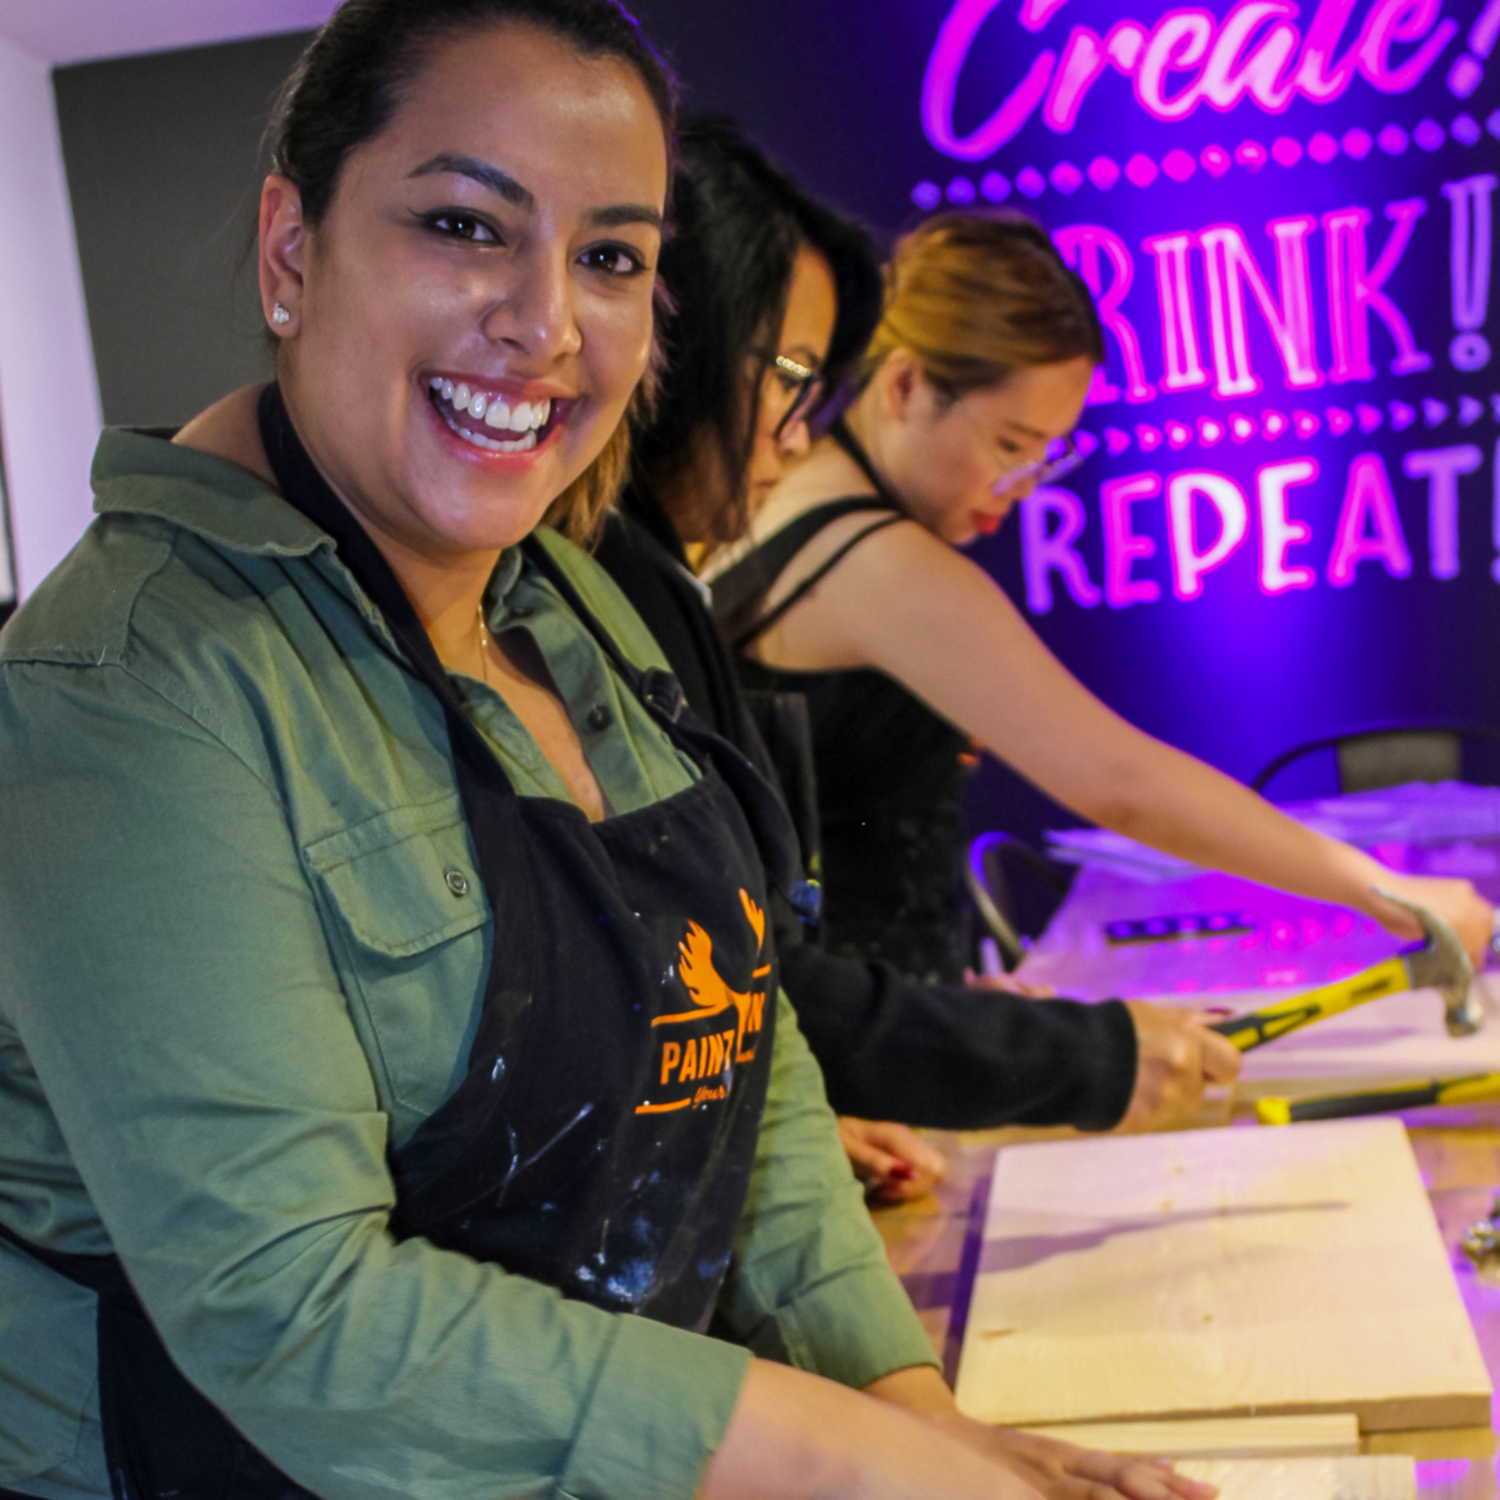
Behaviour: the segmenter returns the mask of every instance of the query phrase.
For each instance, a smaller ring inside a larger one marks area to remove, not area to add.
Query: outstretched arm
[[[814,1063],[784,999],[778,1008],[772,1077],[754,1171],[719,1315],[762,1358],[752,1363],[721,1445],[708,1469],[699,1500],[972,1500],[1210,1500],[1213,1492],[1155,1466],[1006,1434],[961,1417],[938,1371],[929,1341],[894,1275],[844,1160]]]
[[[1057,800],[1092,821],[1192,862],[1284,890],[1358,909],[1405,938],[1421,936],[1413,918],[1374,892],[1379,886],[1436,911],[1455,927],[1472,954],[1479,955],[1490,937],[1492,912],[1468,882],[1398,876],[1360,851],[1299,826],[1242,784],[1131,726],[1079,683],[1045,647],[1007,597],[978,566],[913,523],[887,528],[858,546],[759,646],[764,659],[787,668],[873,667],[887,672]],[[832,527],[818,541],[832,547],[839,541]]]
[[[799,1025],[822,1069],[830,1103],[839,1114],[947,1129],[982,1129],[1005,1125],[1072,1125],[1084,1130],[1106,1130],[1118,1124],[1129,1106],[1137,1072],[1137,1038],[1129,1011],[1120,1001],[1091,1005],[1065,1000],[1030,1000],[1018,995],[927,984],[902,976],[888,962],[838,957],[778,925],[777,937],[785,988],[797,1012]]]

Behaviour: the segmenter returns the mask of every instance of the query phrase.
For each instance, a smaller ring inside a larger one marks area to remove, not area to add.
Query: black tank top
[[[904,516],[849,433],[836,427],[832,434],[863,469],[880,493],[831,501],[799,516],[713,581],[713,608],[735,651],[737,664],[747,688],[805,695],[812,729],[824,875],[823,936],[830,950],[846,957],[882,957],[907,974],[930,981],[959,982],[969,959],[961,893],[962,803],[969,738],[894,679],[877,670],[794,671],[771,667],[746,655],[747,648],[870,534],[900,521]],[[870,522],[773,610],[765,610],[765,599],[781,573],[809,541],[837,519],[856,513],[869,514]]]

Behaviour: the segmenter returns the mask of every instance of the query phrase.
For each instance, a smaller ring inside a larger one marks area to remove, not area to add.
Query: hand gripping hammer
[[[1483,1013],[1469,992],[1474,973],[1467,953],[1450,924],[1423,908],[1382,891],[1376,893],[1414,915],[1422,925],[1426,941],[1408,947],[1391,958],[1347,978],[1210,1026],[1244,1053],[1312,1023],[1388,995],[1412,989],[1430,987],[1439,990],[1444,1000],[1446,1030],[1455,1037],[1473,1034],[1483,1026]]]

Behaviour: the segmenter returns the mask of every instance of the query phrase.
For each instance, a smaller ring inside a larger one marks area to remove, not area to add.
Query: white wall
[[[333,11],[335,0],[59,0],[0,0],[0,32],[27,50],[56,64],[205,45],[269,34],[298,31],[321,25]]]
[[[92,518],[89,465],[101,426],[101,411],[48,64],[0,35],[0,447],[3,451],[18,585],[22,596],[34,588],[72,546]]]

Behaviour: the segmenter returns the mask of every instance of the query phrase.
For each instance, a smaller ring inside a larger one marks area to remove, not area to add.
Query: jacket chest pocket
[[[390,810],[306,847],[305,855],[330,916],[326,926],[357,1030],[377,1076],[389,1090],[398,1141],[445,1100],[464,1075],[482,1003],[488,962],[489,912],[457,796],[431,804]]]

